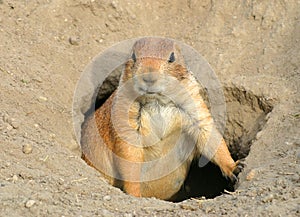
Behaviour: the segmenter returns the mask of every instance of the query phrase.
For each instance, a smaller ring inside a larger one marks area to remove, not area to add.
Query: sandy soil
[[[300,101],[299,97],[300,75],[300,2],[296,0],[270,1],[202,1],[188,0],[145,3],[141,1],[55,0],[38,0],[24,1],[0,0],[0,73],[1,77],[0,92],[0,216],[200,216],[204,215],[213,216],[225,215],[238,216],[300,216],[300,139],[299,135],[300,123]],[[80,150],[73,131],[72,108],[73,94],[78,80],[85,67],[94,57],[105,49],[122,40],[150,35],[169,37],[182,41],[192,46],[207,59],[218,76],[224,87],[228,110],[228,125],[225,136],[230,145],[230,149],[236,158],[246,157],[246,166],[239,176],[239,183],[235,192],[223,194],[212,199],[192,198],[179,203],[166,202],[151,198],[134,198],[107,184],[98,172],[88,166],[80,158]]]

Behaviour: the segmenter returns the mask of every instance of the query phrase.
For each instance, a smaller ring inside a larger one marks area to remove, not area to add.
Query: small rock
[[[29,200],[25,203],[25,207],[28,208],[32,207],[36,202],[35,200]]]
[[[36,76],[31,80],[37,81],[35,82],[42,83],[43,81],[43,79],[41,77],[37,76]]]
[[[43,96],[39,96],[39,101],[44,101],[45,103],[48,99],[47,98]]]
[[[274,200],[274,196],[275,195],[271,194],[267,196],[262,199],[262,202],[266,203],[271,202],[272,202],[273,198]]]
[[[69,37],[69,43],[72,45],[79,45],[80,39],[79,37]]]
[[[24,154],[28,154],[32,153],[33,149],[33,148],[32,144],[25,144],[24,146],[23,144],[22,151]]]
[[[111,200],[111,196],[107,195],[103,197],[103,200],[110,201]]]
[[[133,214],[129,213],[125,213],[124,216],[125,217],[133,217]]]
[[[7,131],[11,131],[13,128],[13,126],[9,125],[6,127]]]
[[[16,119],[12,118],[10,122],[10,124],[14,129],[18,129],[20,124],[19,123]]]
[[[256,135],[255,139],[256,137],[256,141],[257,140],[261,138],[262,134],[264,131],[259,131]]]
[[[116,9],[117,7],[117,3],[114,1],[112,1],[111,4],[112,8]]]
[[[9,116],[7,114],[3,114],[2,118],[4,122],[8,123],[9,121]]]
[[[13,175],[12,180],[14,182],[16,182],[18,180],[18,176],[17,175]]]
[[[255,177],[256,173],[254,169],[253,169],[247,174],[246,179],[248,181],[249,181],[253,179]]]

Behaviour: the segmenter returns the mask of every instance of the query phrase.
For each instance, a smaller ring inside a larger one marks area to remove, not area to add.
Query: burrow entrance
[[[266,115],[273,110],[272,102],[271,102],[262,96],[257,96],[250,91],[246,91],[243,87],[232,86],[228,86],[223,89],[226,102],[226,126],[224,134],[224,138],[229,148],[231,154],[234,160],[242,159],[246,158],[249,153],[252,142],[254,141],[258,132],[261,131],[267,120]],[[235,183],[224,177],[218,167],[212,163],[209,163],[202,168],[198,167],[198,163],[194,162],[191,166],[189,173],[180,191],[176,194],[172,200],[174,202],[179,202],[191,198],[197,198],[202,197],[209,198],[213,198],[222,194],[224,190],[233,191],[235,190]],[[117,88],[120,77],[120,73],[122,69],[117,69],[105,80],[96,95],[96,100],[94,109],[100,107],[113,92]]]
[[[267,114],[272,111],[273,107],[272,103],[264,98],[265,97],[258,96],[246,90],[242,87],[229,86],[224,88],[224,92],[226,103],[226,109],[227,117],[226,126],[224,134],[224,138],[229,148],[231,154],[234,160],[244,159],[248,156],[251,146],[255,139],[258,132],[262,130],[267,120]],[[235,183],[226,178],[222,175],[221,171],[217,166],[210,162],[205,166],[201,168],[198,165],[196,161],[191,167],[187,178],[181,192],[180,191],[175,201],[178,202],[187,199],[200,197],[213,198],[222,194],[226,190],[231,192],[235,190]]]

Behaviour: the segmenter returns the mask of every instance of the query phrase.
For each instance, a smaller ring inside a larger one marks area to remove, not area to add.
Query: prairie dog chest
[[[159,100],[153,99],[154,100],[149,100],[140,107],[140,110],[138,124],[139,125],[138,132],[140,136],[142,145],[144,148],[145,155],[145,160],[152,160],[165,155],[174,147],[180,138],[182,131],[182,119],[180,111],[172,102],[163,103]]]

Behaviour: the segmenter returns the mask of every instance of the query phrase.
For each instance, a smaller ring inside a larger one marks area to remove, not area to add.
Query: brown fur
[[[155,197],[163,199],[170,199],[181,187],[186,177],[192,161],[203,155],[209,157],[214,164],[219,166],[225,176],[231,178],[235,177],[233,173],[239,162],[234,162],[222,137],[216,129],[212,118],[207,107],[199,93],[200,87],[193,75],[186,69],[183,58],[174,42],[166,39],[146,38],[138,41],[133,47],[133,52],[136,58],[128,61],[122,74],[119,87],[103,105],[92,115],[88,117],[83,125],[81,142],[83,158],[87,163],[100,171],[112,185],[122,188],[125,192],[138,197]],[[118,99],[121,105],[126,104],[127,98],[122,103],[122,97],[117,96],[124,94],[122,86],[129,82],[134,92],[138,93],[138,97],[133,99],[128,108],[128,113],[124,112],[127,108],[118,107]],[[128,123],[128,128],[120,127],[121,131],[116,130],[113,119],[114,118],[120,122]],[[171,52],[175,52],[175,62],[168,62]],[[161,171],[167,170],[170,168],[169,173],[156,177],[154,176]],[[142,164],[164,158],[166,159],[146,166]],[[130,135],[138,140],[125,140]],[[184,153],[190,146],[190,153]],[[127,163],[119,159],[124,159],[132,163]],[[178,140],[180,145],[175,145]],[[116,106],[115,110],[111,109]]]

